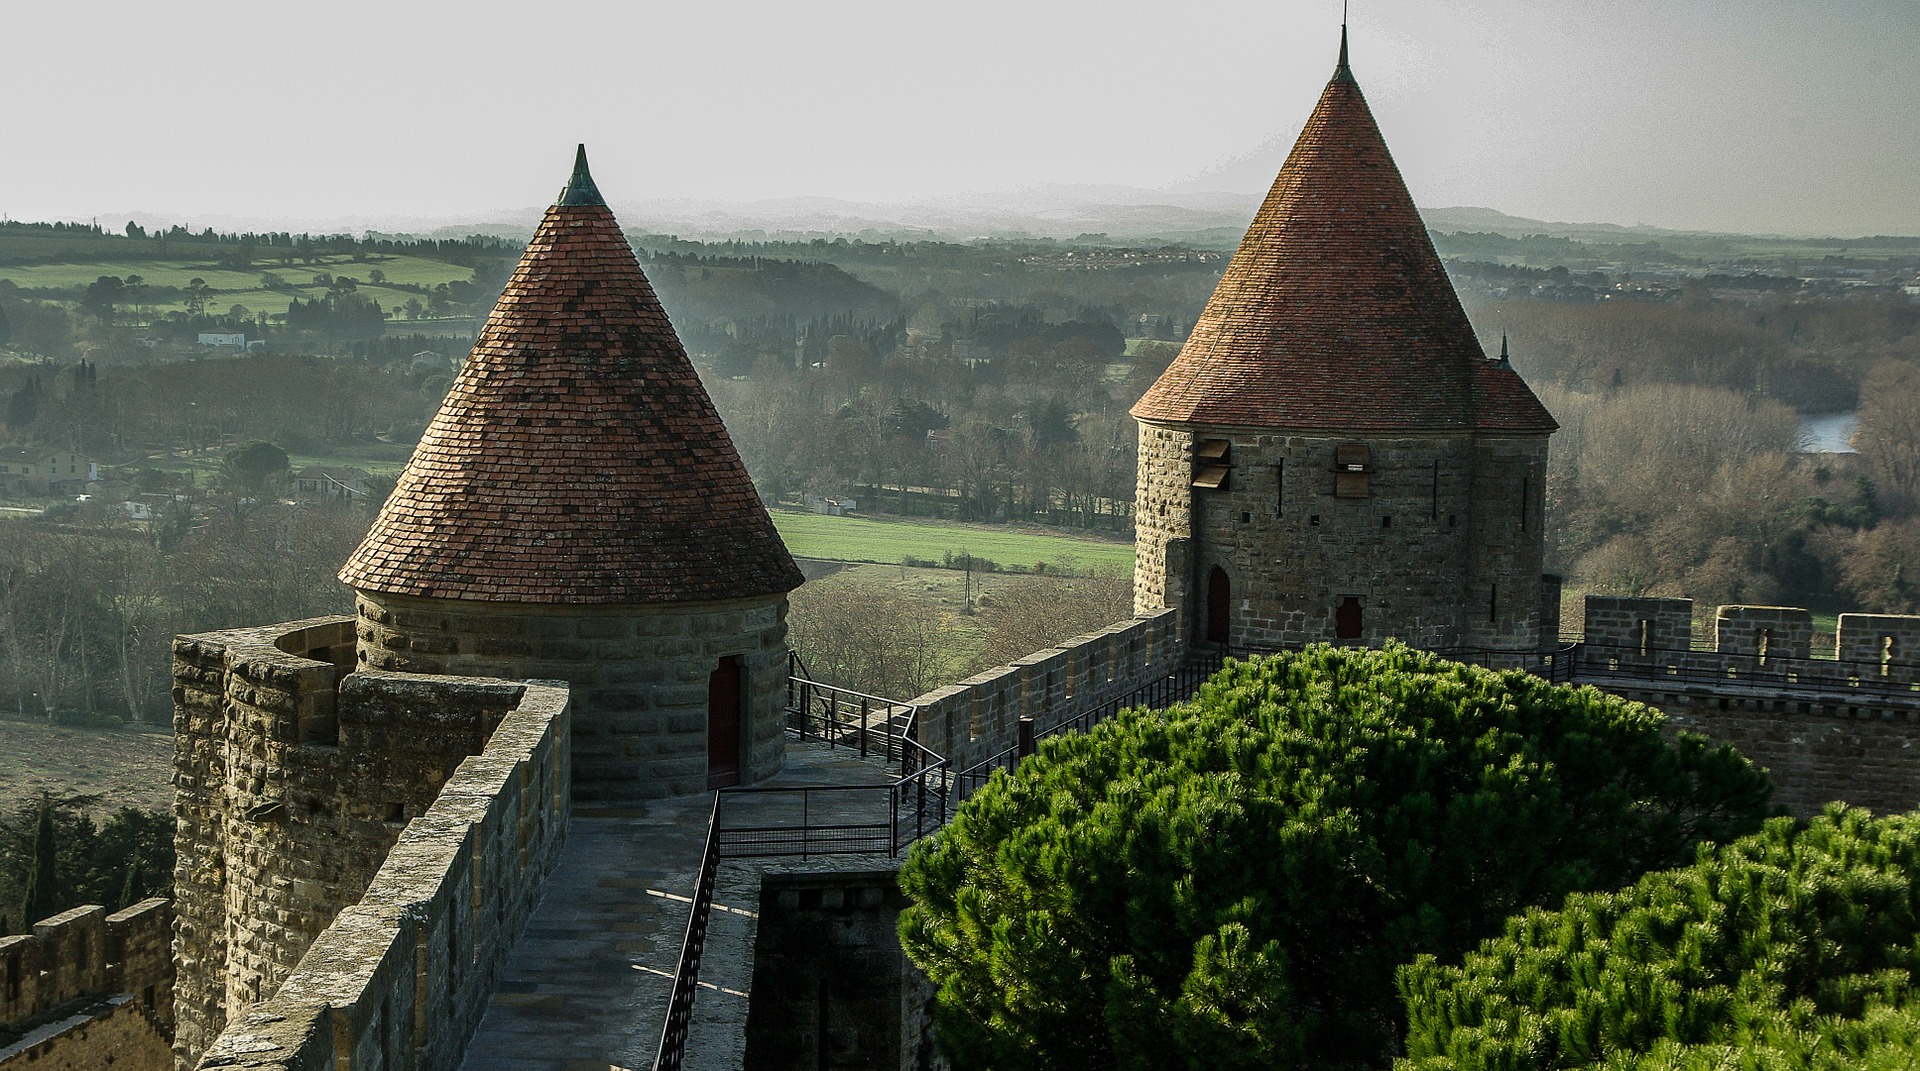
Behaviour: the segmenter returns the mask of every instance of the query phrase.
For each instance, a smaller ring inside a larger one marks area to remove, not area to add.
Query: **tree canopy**
[[[285,479],[291,466],[287,452],[269,441],[252,440],[231,449],[223,456],[220,469],[222,479],[235,490],[258,493],[274,483]]]
[[[1807,825],[1776,818],[1762,832],[1717,849],[1704,848],[1693,866],[1648,875],[1626,890],[1570,896],[1560,911],[1534,910],[1509,921],[1504,936],[1486,942],[1455,968],[1423,956],[1400,975],[1410,1020],[1403,1071],[1603,1068],[1630,1069],[1910,1068],[1920,1042],[1920,814],[1876,819],[1865,812],[1836,805]]]
[[[1741,756],[1692,736],[1663,739],[1658,712],[1591,689],[1563,689],[1519,672],[1492,673],[1391,644],[1382,650],[1320,648],[1227,666],[1190,701],[1161,712],[1129,711],[1089,733],[1052,737],[1011,776],[996,776],[937,838],[916,847],[900,877],[913,903],[901,916],[903,947],[937,984],[936,1025],[957,1067],[1092,1069],[1382,1065],[1403,1035],[1394,971],[1421,952],[1457,958],[1524,908],[1555,904],[1570,891],[1621,886],[1648,870],[1686,863],[1701,839],[1729,839],[1760,827],[1771,788]]]

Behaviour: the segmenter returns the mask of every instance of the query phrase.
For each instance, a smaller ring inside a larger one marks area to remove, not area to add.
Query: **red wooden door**
[[[1336,639],[1359,639],[1362,635],[1362,608],[1357,597],[1347,596],[1336,610],[1335,617]]]
[[[740,661],[736,656],[721,659],[709,679],[708,702],[708,768],[707,787],[711,789],[737,785],[741,780],[742,675]]]
[[[1230,614],[1231,600],[1230,581],[1223,568],[1216,566],[1211,569],[1208,580],[1206,640],[1211,643],[1224,644],[1228,642],[1230,631]]]

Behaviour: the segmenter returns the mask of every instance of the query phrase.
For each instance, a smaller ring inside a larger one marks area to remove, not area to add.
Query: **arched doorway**
[[[1362,638],[1362,609],[1357,596],[1346,596],[1340,606],[1336,609],[1334,617],[1336,639],[1351,640]]]
[[[1209,573],[1207,589],[1207,613],[1205,637],[1208,643],[1227,644],[1230,632],[1231,585],[1227,574],[1221,566],[1213,566]]]
[[[708,765],[707,788],[712,789],[738,785],[741,780],[742,669],[739,657],[722,657],[709,677],[707,734],[708,738]]]

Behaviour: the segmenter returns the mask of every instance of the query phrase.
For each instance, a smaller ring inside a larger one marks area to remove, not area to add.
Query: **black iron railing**
[[[653,1067],[655,1071],[679,1071],[683,1062],[715,887],[719,857],[720,796],[716,793],[700,868],[667,1013]]]
[[[717,840],[723,854],[736,857],[806,857],[830,854],[895,854],[944,825],[952,806],[947,760],[909,740],[904,762],[912,771],[885,784],[781,787],[741,787],[723,791]]]
[[[788,680],[787,728],[803,740],[818,739],[835,748],[844,747],[857,751],[861,758],[877,761],[904,774],[910,772],[915,760],[913,734],[917,711],[912,704],[821,683],[809,679],[796,654],[790,654],[790,674]]]
[[[953,793],[956,804],[964,801],[983,786],[996,770],[1012,771],[1025,756],[1032,753],[1039,740],[1064,732],[1084,732],[1126,709],[1137,707],[1159,709],[1191,697],[1201,684],[1219,670],[1222,662],[1209,659],[1188,661],[1167,674],[1119,698],[1043,725],[1034,720],[1023,720],[1018,743],[952,775]]]

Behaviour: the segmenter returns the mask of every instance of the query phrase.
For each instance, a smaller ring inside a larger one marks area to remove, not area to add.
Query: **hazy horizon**
[[[1334,0],[1272,5],[1209,3],[1174,14],[1154,5],[974,4],[963,19],[856,1],[802,9],[743,2],[697,7],[467,4],[456,21],[424,6],[345,2],[299,21],[223,0],[165,9],[114,4],[106,34],[98,11],[37,7],[11,16],[20,38],[63,43],[22,52],[0,77],[16,108],[13,165],[0,175],[0,213],[11,219],[164,219],[197,227],[225,221],[475,222],[538,211],[564,183],[574,142],[586,141],[600,187],[614,204],[740,205],[817,197],[859,205],[1017,205],[1020,192],[1055,198],[1148,192],[1141,205],[1264,192],[1332,69],[1341,13]],[[1365,0],[1352,11],[1353,69],[1422,208],[1477,207],[1544,221],[1795,235],[1920,234],[1920,3],[1870,0],[1820,8],[1777,0],[1624,1],[1574,10],[1507,0]]]

